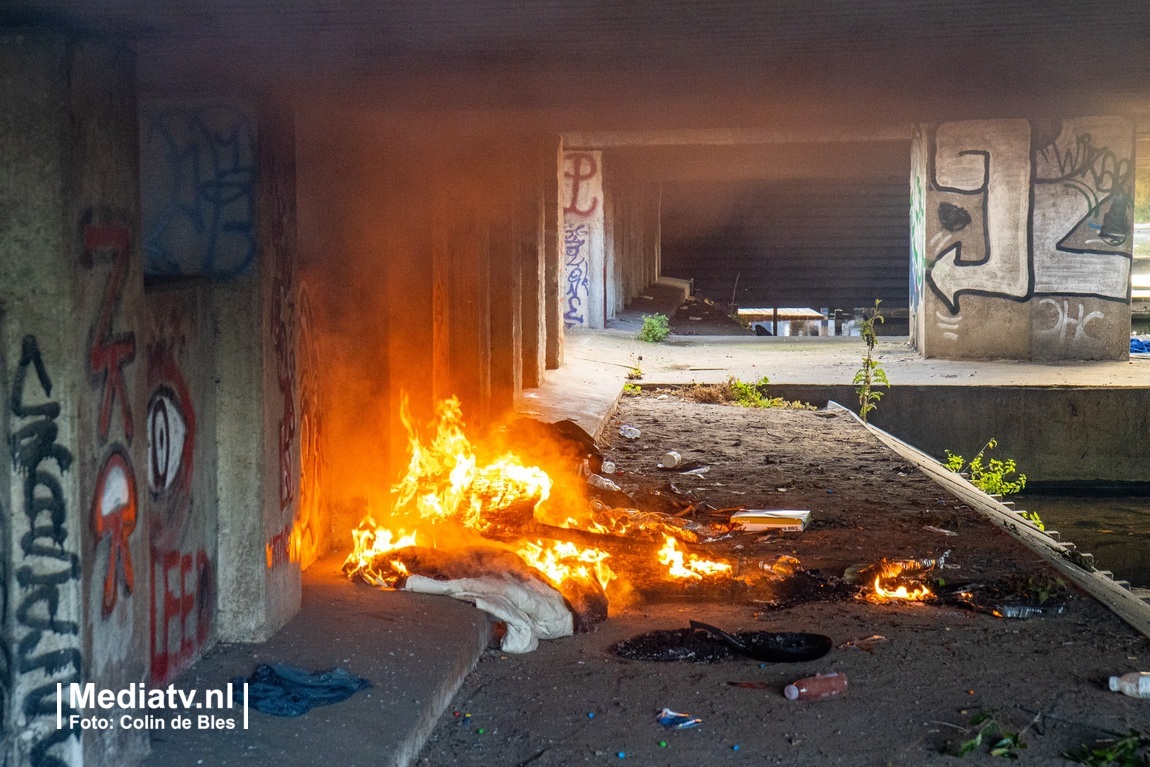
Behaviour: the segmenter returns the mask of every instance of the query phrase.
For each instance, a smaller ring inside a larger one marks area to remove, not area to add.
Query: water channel
[[[1111,491],[1100,490],[1076,492],[1033,490],[1029,487],[1025,493],[1010,498],[1017,508],[1039,514],[1047,529],[1060,531],[1062,541],[1074,543],[1078,551],[1094,554],[1096,568],[1113,572],[1116,579],[1129,581],[1132,587],[1150,588],[1150,495],[1130,495],[1121,490]]]

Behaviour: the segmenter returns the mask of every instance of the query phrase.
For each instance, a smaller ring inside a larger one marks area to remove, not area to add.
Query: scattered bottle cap
[[[616,464],[612,461],[603,461],[601,465],[601,472],[604,474],[614,474],[616,471]]]

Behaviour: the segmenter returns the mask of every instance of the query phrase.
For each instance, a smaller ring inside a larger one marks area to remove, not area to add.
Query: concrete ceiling
[[[1143,111],[1150,91],[1150,3],[1145,0],[1061,0],[1044,4],[1011,0],[607,0],[470,0],[466,2],[329,0],[6,0],[0,18],[4,23],[60,25],[125,38],[136,52],[144,89],[166,92],[281,88],[298,100],[330,98],[407,109],[515,110],[560,117],[563,128],[574,130],[633,129],[654,127],[725,128],[768,125],[883,124],[956,117]]]

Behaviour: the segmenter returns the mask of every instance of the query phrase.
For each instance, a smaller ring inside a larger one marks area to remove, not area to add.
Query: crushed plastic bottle
[[[667,708],[663,708],[656,717],[656,721],[665,728],[669,730],[682,730],[700,726],[704,721],[700,718],[691,716],[691,715],[673,711]]]
[[[614,474],[616,471],[616,464],[612,461],[603,461],[601,466],[601,470],[603,474]]]
[[[596,474],[590,474],[587,479],[587,484],[600,489],[619,492],[621,489],[614,481]]]
[[[839,695],[847,690],[848,684],[846,676],[838,671],[827,674],[822,674],[797,680],[784,688],[784,696],[789,700],[802,700],[813,701],[824,700]]]
[[[627,424],[621,426],[619,432],[622,437],[629,439],[636,439],[641,435],[641,431],[637,428]]]
[[[1131,672],[1118,676],[1110,676],[1109,681],[1109,690],[1120,692],[1130,697],[1146,699],[1150,699],[1150,672]]]

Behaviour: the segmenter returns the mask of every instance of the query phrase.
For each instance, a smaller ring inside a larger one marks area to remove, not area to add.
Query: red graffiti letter
[[[596,159],[590,154],[584,153],[573,153],[568,156],[572,164],[572,172],[565,172],[563,176],[572,179],[570,204],[563,211],[583,216],[589,215],[595,211],[599,198],[592,196],[590,206],[586,209],[579,209],[578,204],[580,189],[583,181],[594,177],[598,171]]]
[[[112,334],[112,325],[126,276],[130,245],[130,238],[127,228],[119,224],[88,225],[83,229],[84,264],[90,268],[94,265],[96,251],[110,250],[112,255],[112,270],[106,286],[97,324],[94,330],[89,362],[90,372],[103,377],[103,397],[100,411],[99,436],[102,441],[106,441],[109,433],[112,407],[118,396],[127,442],[132,442],[133,425],[122,368],[134,360],[136,349],[135,335],[131,332]]]

